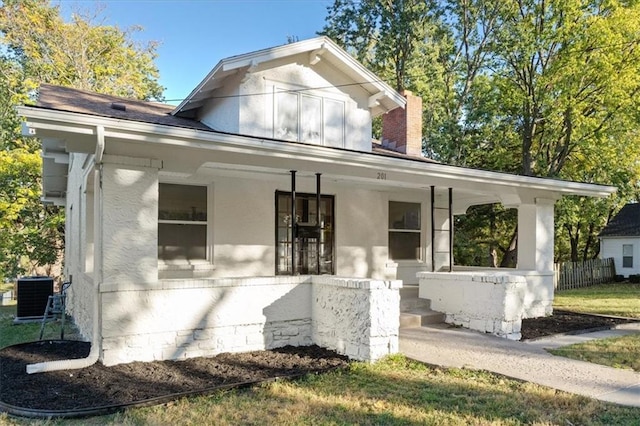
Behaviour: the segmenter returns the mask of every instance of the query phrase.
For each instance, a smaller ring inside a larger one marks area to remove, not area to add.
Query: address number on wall
[[[377,172],[377,179],[380,180],[385,180],[387,179],[387,175],[386,172]]]

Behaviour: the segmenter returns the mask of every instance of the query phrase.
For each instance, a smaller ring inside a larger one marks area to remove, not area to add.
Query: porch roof
[[[508,206],[534,202],[536,198],[558,199],[563,195],[573,195],[605,197],[616,191],[610,186],[524,176],[446,165],[422,158],[412,158],[382,151],[364,152],[220,132],[209,129],[181,127],[159,123],[94,115],[85,112],[65,111],[43,107],[24,106],[18,108],[20,114],[27,118],[23,131],[25,135],[41,137],[43,144],[43,153],[47,153],[59,166],[56,171],[44,176],[45,198],[64,198],[66,170],[63,157],[70,152],[93,153],[96,149],[98,128],[103,128],[108,154],[162,160],[162,170],[168,173],[189,174],[213,172],[232,174],[249,173],[288,174],[289,170],[297,170],[300,177],[322,173],[325,178],[389,190],[396,188],[428,190],[431,186],[453,188],[455,192],[454,211],[461,214],[471,205],[500,202]],[[173,155],[170,150],[180,148],[180,156]]]

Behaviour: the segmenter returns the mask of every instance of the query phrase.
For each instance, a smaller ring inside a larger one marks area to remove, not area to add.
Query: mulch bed
[[[521,332],[522,336],[522,340],[533,339],[561,333],[576,334],[587,331],[593,331],[597,329],[608,329],[620,324],[638,322],[639,320],[615,317],[609,317],[554,310],[553,316],[539,318],[527,319],[522,320]]]
[[[317,346],[299,347],[288,347],[267,351],[260,351],[238,354],[223,354],[210,358],[196,358],[180,361],[138,362],[107,367],[99,363],[84,369],[52,372],[30,375],[26,374],[26,365],[45,361],[87,357],[90,347],[89,343],[73,341],[44,341],[18,345],[0,349],[0,403],[28,409],[69,411],[109,406],[124,405],[175,394],[196,393],[230,385],[319,372],[348,366],[348,358]],[[557,311],[552,317],[522,320],[522,339],[531,339],[558,333],[570,333],[597,328],[609,327],[634,320],[596,316]]]
[[[237,354],[223,354],[210,358],[195,358],[179,361],[137,362],[106,367],[99,363],[83,369],[51,372],[28,375],[25,370],[27,364],[60,359],[83,358],[89,354],[90,343],[74,341],[42,341],[8,347],[0,350],[0,402],[18,407],[43,410],[73,410],[127,404],[173,394],[198,392],[231,384],[253,382],[280,377],[287,377],[319,372],[347,366],[348,358],[317,346],[297,347],[288,347],[267,351],[260,351]]]

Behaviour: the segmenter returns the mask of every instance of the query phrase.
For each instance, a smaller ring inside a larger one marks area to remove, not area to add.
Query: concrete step
[[[405,328],[420,327],[429,324],[436,324],[443,323],[445,318],[443,313],[437,312],[427,308],[421,308],[405,312],[401,312],[400,317],[400,328]]]
[[[430,300],[426,299],[422,299],[418,298],[418,286],[406,286],[400,289],[400,312],[407,312],[412,311],[418,309],[430,309]]]

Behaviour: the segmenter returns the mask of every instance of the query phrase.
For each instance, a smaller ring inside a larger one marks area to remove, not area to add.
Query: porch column
[[[162,164],[158,160],[105,155],[103,160],[102,197],[102,235],[95,237],[102,239],[103,253],[102,259],[104,275],[103,288],[113,286],[120,288],[130,288],[143,287],[156,284],[158,279],[158,223],[158,171]]]
[[[518,207],[518,241],[517,248],[518,252],[517,269],[543,271],[553,271],[554,251],[554,206],[555,200],[549,199],[537,198],[530,204],[520,204]]]
[[[452,265],[452,219],[452,209],[451,202],[452,192],[448,189],[439,189],[432,186],[431,189],[431,249],[432,271],[451,271]]]

